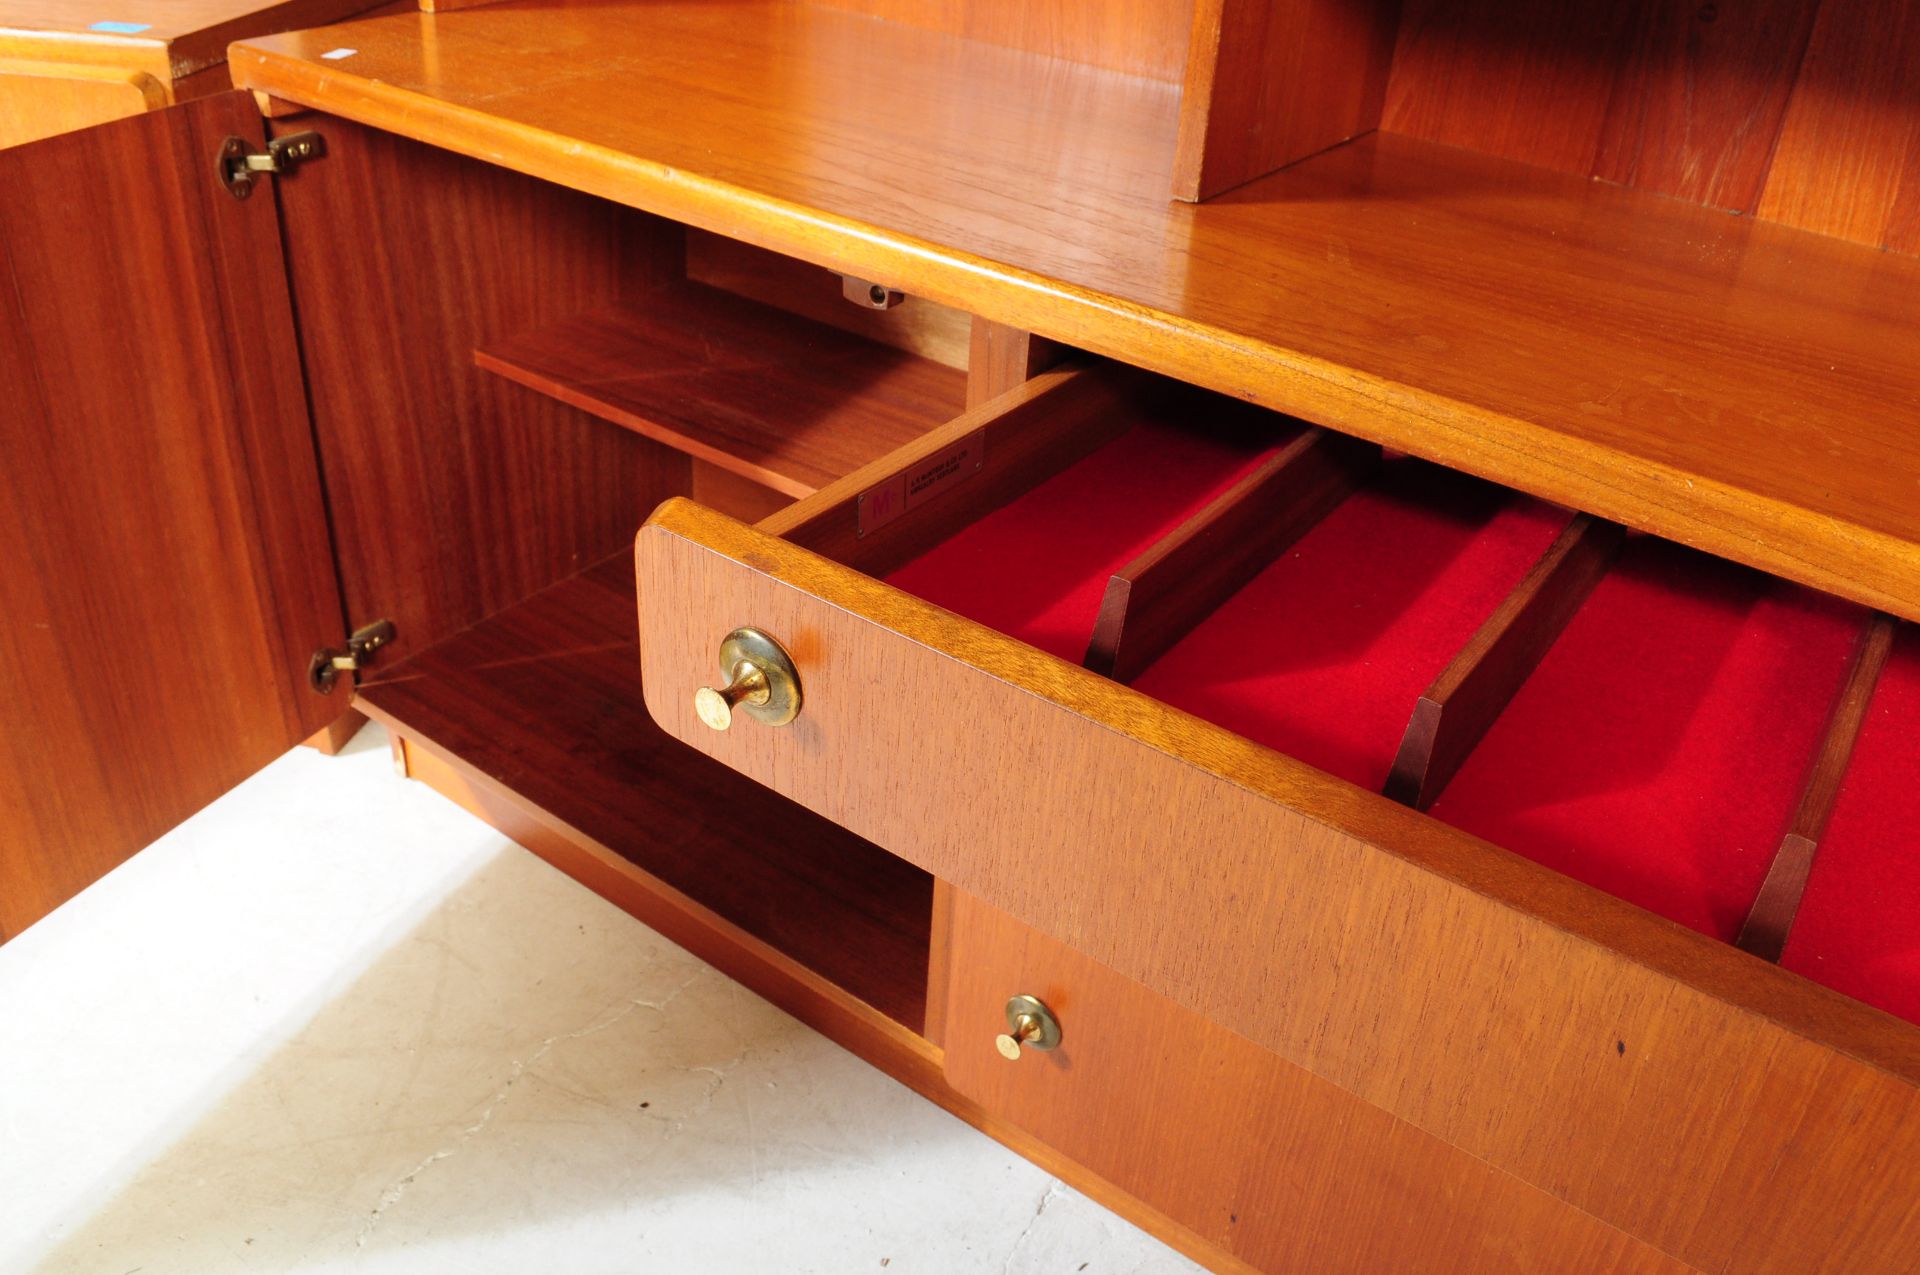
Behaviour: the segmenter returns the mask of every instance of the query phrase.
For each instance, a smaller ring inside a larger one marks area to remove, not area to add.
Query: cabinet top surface
[[[174,74],[186,74],[223,61],[226,44],[245,35],[330,21],[370,8],[381,0],[86,0],[0,0],[0,51],[118,63],[149,54],[156,58],[165,55]]]
[[[1351,432],[1911,617],[1920,613],[1920,261],[1667,199],[1386,134],[1372,134],[1198,206],[1169,201],[1178,87],[801,4],[511,1],[458,13],[401,13],[240,43],[229,61],[236,83],[870,278]]]
[[[48,32],[138,35],[148,40],[164,41],[248,16],[287,11],[294,15],[330,7],[293,0],[88,0],[87,4],[66,0],[0,0],[0,27]],[[371,6],[364,0],[361,4],[329,6],[337,13]]]

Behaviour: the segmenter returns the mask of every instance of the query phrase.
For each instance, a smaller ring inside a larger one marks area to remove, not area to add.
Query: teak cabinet
[[[389,726],[401,766],[821,1030],[1219,1270],[1902,1272],[1920,1269],[1920,969],[1914,730],[1920,719],[1920,260],[1911,255],[1920,22],[1890,4],[1560,5],[1300,0],[1015,5],[538,3],[399,12],[234,45],[236,92],[0,152],[4,473],[0,938],[287,746],[358,711]],[[311,130],[325,153],[234,197],[215,156]],[[376,622],[385,640],[326,695],[308,681]],[[791,721],[756,719],[757,687],[787,665],[799,690]]]

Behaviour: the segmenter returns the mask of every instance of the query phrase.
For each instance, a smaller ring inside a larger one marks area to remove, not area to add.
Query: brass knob
[[[742,661],[730,671],[730,683],[719,690],[703,686],[695,694],[695,708],[703,723],[715,730],[726,730],[731,725],[733,708],[742,704],[752,707],[764,706],[771,697],[771,687],[766,673],[750,662]]]
[[[1001,1055],[1010,1061],[1018,1061],[1024,1048],[1046,1051],[1057,1047],[1061,1039],[1060,1024],[1049,1008],[1035,997],[1017,994],[1006,1003],[1005,1016],[1009,1031],[996,1037],[995,1044]]]
[[[754,628],[739,628],[728,634],[721,644],[719,666],[726,683],[720,690],[702,686],[695,692],[694,705],[702,723],[721,732],[730,728],[736,708],[767,725],[783,725],[794,720],[800,710],[802,695],[797,671],[786,651],[772,637]]]

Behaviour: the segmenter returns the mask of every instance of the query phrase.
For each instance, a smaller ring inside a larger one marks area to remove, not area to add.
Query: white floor
[[[426,789],[393,776],[383,733],[371,726],[337,759],[296,749],[0,951],[0,1271],[116,1274],[237,1271],[578,1272],[1175,1272],[1196,1267],[734,984]]]

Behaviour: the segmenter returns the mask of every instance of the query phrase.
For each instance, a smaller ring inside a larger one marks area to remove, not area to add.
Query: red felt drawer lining
[[[1416,700],[1528,570],[1568,520],[1564,512],[1453,471],[1405,458],[1388,461],[1374,480],[1348,498],[1291,548],[1133,682],[1139,690],[1374,791],[1383,787]]]
[[[1863,613],[1850,605],[1655,538],[1635,538],[1430,811],[1437,817],[1615,895],[1726,941],[1735,937],[1782,837],[1831,704],[1845,674]]]
[[[1915,742],[1920,725],[1920,629],[1903,624],[1874,695],[1828,828],[1820,840],[1798,917],[1791,930],[1781,964],[1834,989],[1912,1021],[1920,1023],[1920,751]]]
[[[1783,833],[1863,619],[1859,608],[1651,537],[1635,537],[1438,801],[1432,815],[1610,893],[1729,942],[1738,931]],[[1565,513],[1463,475],[1398,457],[1136,680],[1140,690],[1373,790],[1382,786],[1415,700],[1566,524]],[[1081,660],[1109,577],[1268,456],[1291,431],[1213,433],[1147,423],[890,575],[890,583],[1071,661]],[[1920,852],[1920,776],[1912,734],[1920,722],[1920,637],[1903,628],[1874,700],[1782,963],[1840,991],[1920,1023]]]
[[[1273,428],[1203,431],[1147,422],[1004,507],[974,523],[887,577],[890,584],[1075,663],[1083,661],[1102,597],[1111,575],[1194,514],[1296,433],[1297,429],[1276,417]]]

